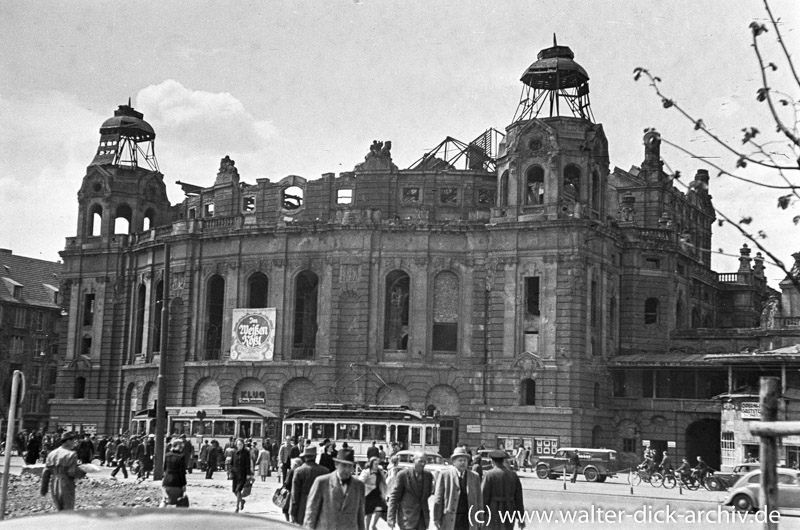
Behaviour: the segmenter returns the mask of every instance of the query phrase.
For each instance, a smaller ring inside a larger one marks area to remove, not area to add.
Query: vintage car
[[[449,461],[437,453],[428,451],[425,451],[426,459],[426,464],[425,469],[429,471],[434,475],[435,480],[439,472],[446,467],[451,465]],[[399,457],[398,465],[402,468],[409,468],[413,467],[413,457],[418,451],[406,450],[402,450],[395,454]]]
[[[732,506],[737,510],[747,512],[754,511],[759,504],[761,469],[750,472],[741,477],[732,487],[723,505]],[[800,471],[787,468],[777,468],[778,494],[777,509],[783,514],[789,513],[793,515],[800,513]]]
[[[721,471],[715,472],[706,479],[706,483],[711,490],[722,491],[729,489],[734,484],[743,476],[748,473],[760,469],[760,462],[752,462],[750,463],[744,463],[736,465],[731,472],[723,472]]]
[[[567,447],[558,449],[554,455],[544,455],[540,456],[536,465],[536,476],[541,479],[549,478],[554,479],[572,472],[569,462],[574,451],[578,451],[581,465],[579,471],[588,482],[604,482],[609,477],[615,476],[617,455],[616,451],[607,449],[581,448],[574,448]]]

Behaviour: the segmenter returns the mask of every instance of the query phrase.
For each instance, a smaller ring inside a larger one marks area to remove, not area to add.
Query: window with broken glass
[[[402,270],[396,270],[388,273],[386,281],[384,324],[384,349],[402,351],[406,351],[408,347],[409,319],[410,276]]]
[[[460,304],[459,299],[460,294],[458,277],[454,272],[444,271],[436,275],[434,279],[434,300],[432,342],[432,350],[442,352],[456,352],[458,348],[458,333],[459,311]]]

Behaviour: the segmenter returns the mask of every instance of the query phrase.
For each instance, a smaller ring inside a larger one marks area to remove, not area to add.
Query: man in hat
[[[483,504],[487,512],[483,516],[487,522],[485,528],[490,529],[514,530],[514,521],[501,521],[499,512],[512,513],[516,510],[521,514],[524,510],[523,495],[520,481],[516,473],[505,466],[505,460],[509,456],[504,450],[495,450],[490,452],[488,456],[492,459],[492,468],[484,473],[482,488]],[[524,529],[524,521],[519,521],[519,527]]]
[[[424,452],[416,452],[413,457],[413,467],[399,472],[394,480],[392,489],[389,496],[388,513],[388,525],[393,529],[397,521],[402,530],[424,530],[428,528],[430,521],[430,515],[428,501],[433,492],[433,475],[424,469],[426,462],[426,456]]]
[[[304,519],[304,527],[311,529],[330,530],[365,530],[365,485],[357,479],[352,477],[355,467],[354,454],[353,450],[341,449],[335,458],[336,468],[334,472],[320,476],[315,479],[308,497]]]
[[[379,455],[379,449],[377,446],[377,441],[373,440],[371,444],[367,449],[367,454],[366,452],[367,460],[368,460],[374,457],[378,457]]]
[[[181,434],[181,440],[183,443],[182,454],[184,458],[186,471],[191,474],[192,472],[193,466],[194,448],[190,440],[188,440],[185,434]]]
[[[468,469],[470,458],[468,452],[462,447],[457,447],[450,457],[453,466],[448,466],[441,471],[436,480],[434,497],[433,518],[434,525],[440,530],[464,530],[474,528],[479,528],[480,524],[476,521],[470,521],[470,514],[480,507],[481,499],[480,479],[478,474]]]
[[[49,453],[46,459],[46,468],[52,480],[52,486],[51,490],[54,503],[58,511],[73,510],[75,502],[75,480],[84,477],[85,473],[78,466],[78,460],[75,450],[75,439],[77,435],[71,432],[64,432],[61,437],[59,447]]]
[[[304,520],[306,504],[308,499],[309,493],[316,478],[329,473],[328,469],[315,463],[317,452],[317,448],[307,444],[302,455],[303,464],[294,471],[292,480],[291,491],[290,521],[302,525]]]

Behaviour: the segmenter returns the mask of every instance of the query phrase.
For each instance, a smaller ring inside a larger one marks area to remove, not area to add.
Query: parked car
[[[732,506],[737,510],[748,512],[755,510],[759,505],[761,469],[747,473],[734,484],[724,502],[728,506]],[[787,468],[778,468],[778,496],[777,509],[783,513],[786,510],[800,510],[800,471]]]
[[[536,466],[537,477],[541,479],[549,478],[554,479],[565,473],[570,474],[572,470],[568,462],[574,451],[578,451],[581,464],[579,471],[588,482],[604,482],[609,477],[615,476],[617,455],[616,451],[607,449],[581,448],[571,448],[567,447],[558,449],[554,455],[543,455],[539,457]]]
[[[426,459],[426,464],[425,469],[433,473],[435,479],[440,471],[447,466],[451,465],[449,461],[437,453],[428,451],[425,451]],[[398,467],[409,468],[413,467],[413,457],[416,453],[416,451],[408,450],[402,450],[395,454],[399,457]]]
[[[484,470],[488,470],[492,468],[492,461],[487,455],[494,450],[489,449],[477,450],[478,455],[481,457],[481,466]],[[507,450],[506,452],[509,456],[507,462],[507,464],[511,470],[517,471],[518,469],[517,463],[513,456]]]

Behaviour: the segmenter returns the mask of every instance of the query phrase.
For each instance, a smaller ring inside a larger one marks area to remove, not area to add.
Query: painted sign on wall
[[[256,309],[233,309],[233,317],[232,342],[230,358],[235,361],[272,361],[274,352],[276,308],[258,308]]]

